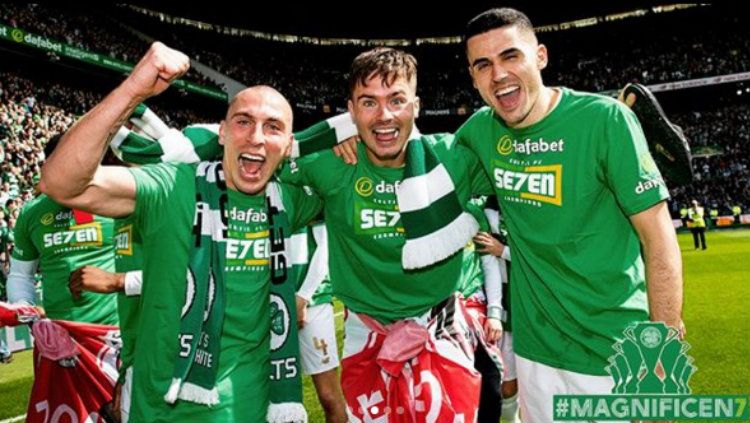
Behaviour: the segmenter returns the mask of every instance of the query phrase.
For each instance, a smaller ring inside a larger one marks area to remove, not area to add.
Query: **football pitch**
[[[750,307],[746,304],[750,297],[750,230],[726,230],[706,233],[708,250],[694,250],[690,234],[679,234],[679,241],[683,257],[685,292],[684,318],[687,329],[687,341],[692,347],[688,352],[695,360],[698,370],[689,382],[694,394],[750,394],[750,367],[747,362],[750,355]],[[0,422],[24,414],[32,381],[32,366],[31,353],[27,351],[14,354],[14,361],[7,365],[0,365]],[[304,377],[304,396],[311,423],[325,422],[324,415],[318,403],[310,377]],[[342,316],[340,304],[336,307],[339,348],[341,345]]]

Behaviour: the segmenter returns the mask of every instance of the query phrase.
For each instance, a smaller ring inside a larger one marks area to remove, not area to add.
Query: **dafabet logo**
[[[551,141],[547,141],[541,138],[534,140],[528,138],[522,141],[512,140],[509,135],[505,134],[498,141],[496,147],[497,152],[504,157],[514,152],[518,154],[528,155],[540,153],[555,152],[563,152],[565,141],[562,139]]]
[[[374,186],[372,180],[367,177],[361,177],[355,181],[355,190],[360,196],[364,197],[368,197],[372,195]]]

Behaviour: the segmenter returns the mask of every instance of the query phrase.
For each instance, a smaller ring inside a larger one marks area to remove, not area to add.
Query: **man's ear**
[[[537,65],[538,69],[545,69],[548,63],[548,52],[546,47],[544,44],[540,44],[537,48]]]
[[[471,78],[472,84],[475,89],[479,89],[478,88],[475,77],[474,76],[473,68],[470,66],[468,66],[468,72]]]
[[[284,157],[289,158],[291,155],[291,151],[292,153],[293,146],[296,141],[293,134],[289,134],[289,141],[290,141],[287,146],[284,153]]]
[[[225,145],[224,138],[226,121],[224,120],[223,119],[220,123],[219,130],[219,141],[220,145]]]

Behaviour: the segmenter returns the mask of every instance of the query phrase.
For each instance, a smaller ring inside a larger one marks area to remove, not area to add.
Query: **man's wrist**
[[[296,294],[297,299],[304,301],[305,305],[309,305],[310,301],[311,303],[311,298],[308,298],[303,295],[302,295],[299,293]]]
[[[115,273],[115,282],[114,286],[116,291],[119,292],[124,292],[125,290],[125,279],[126,273]]]
[[[501,321],[502,315],[502,308],[499,306],[490,305],[487,309],[487,318],[497,319],[497,320]]]

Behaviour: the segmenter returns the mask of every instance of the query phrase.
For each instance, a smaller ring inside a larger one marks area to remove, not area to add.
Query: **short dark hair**
[[[386,86],[390,86],[398,77],[403,76],[407,81],[416,83],[417,71],[417,61],[414,56],[401,50],[384,47],[378,47],[359,54],[353,61],[351,67],[348,80],[349,84],[349,94],[351,95],[358,84],[365,85],[370,76],[373,75],[381,77]]]
[[[527,16],[521,11],[511,8],[493,8],[481,13],[470,20],[467,24],[464,33],[464,44],[472,37],[498,28],[508,26],[515,26],[524,31],[531,31],[533,34],[533,25]]]

